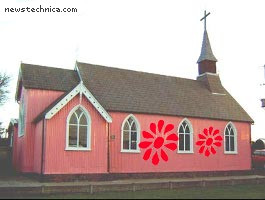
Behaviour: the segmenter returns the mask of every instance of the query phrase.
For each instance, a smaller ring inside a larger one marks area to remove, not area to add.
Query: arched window
[[[76,106],[69,114],[67,120],[67,139],[66,137],[67,142],[66,147],[67,145],[67,150],[90,150],[91,132],[91,121],[90,116],[86,109],[81,106]]]
[[[180,123],[178,131],[179,140],[178,143],[178,152],[181,153],[193,153],[193,130],[190,122],[186,119],[185,119]]]
[[[230,122],[229,122],[226,127],[225,130],[224,136],[225,134],[224,143],[225,144],[224,147],[225,153],[237,153],[237,132],[235,126]]]
[[[140,151],[138,146],[140,139],[140,128],[139,124],[137,120],[133,115],[129,115],[124,121],[122,125],[121,136],[121,151],[124,152],[138,152]]]

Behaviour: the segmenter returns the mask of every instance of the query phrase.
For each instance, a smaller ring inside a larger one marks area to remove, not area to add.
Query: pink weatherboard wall
[[[26,89],[22,88],[22,93],[20,95],[24,97],[24,104],[26,105],[25,114],[25,132],[24,136],[18,137],[17,140],[17,155],[15,156],[17,165],[17,170],[23,172],[29,172],[38,171],[34,165],[34,158],[38,159],[41,155],[39,149],[38,143],[39,142],[35,143],[35,129],[36,127],[33,121],[42,111],[60,96],[64,93],[57,91],[41,90],[31,89]]]
[[[45,147],[45,151],[44,174],[77,174],[100,173],[106,173],[107,171],[107,123],[104,119],[85,97],[83,97],[81,105],[86,108],[90,115],[91,119],[91,151],[86,151],[66,150],[66,127],[67,117],[70,112],[75,106],[79,105],[79,94],[73,99],[64,107],[52,118],[46,121]]]
[[[200,147],[195,144],[198,140],[198,134],[203,132],[203,129],[211,126],[215,129],[219,129],[221,137],[224,137],[224,129],[229,121],[212,120],[193,118],[186,118],[191,122],[193,129],[193,147],[194,153],[179,153],[175,151],[166,150],[169,160],[166,162],[162,160],[156,166],[152,164],[151,159],[147,161],[143,160],[143,156],[145,151],[143,148],[140,153],[125,153],[121,152],[121,128],[123,121],[130,113],[125,113],[111,112],[113,122],[110,126],[110,133],[111,137],[110,146],[111,159],[110,166],[111,172],[118,173],[130,173],[153,172],[177,172],[200,171],[215,171],[238,170],[249,170],[251,167],[250,134],[250,124],[241,122],[233,122],[237,130],[237,136],[238,154],[232,155],[225,154],[223,140],[221,147],[216,148],[217,153],[208,157],[198,153]],[[157,115],[134,114],[140,124],[141,132],[141,141],[145,140],[142,136],[142,131],[145,130],[150,132],[149,126],[151,122],[157,123],[162,118],[166,124],[170,123],[174,125],[174,132],[177,133],[178,126],[184,117],[165,116]]]
[[[127,153],[121,152],[121,129],[123,121],[128,115],[134,113],[109,112],[112,118],[112,122],[109,126],[109,154],[110,160],[108,172],[108,124],[87,99],[83,95],[81,105],[86,108],[90,115],[91,119],[91,150],[87,151],[74,151],[66,150],[66,135],[67,117],[72,109],[80,104],[80,99],[79,94],[70,101],[56,114],[50,119],[46,120],[44,119],[35,124],[32,122],[39,114],[59,97],[64,93],[64,92],[43,90],[27,90],[23,89],[22,94],[24,95],[26,107],[26,116],[25,135],[14,140],[14,148],[13,161],[17,170],[23,172],[41,173],[43,159],[43,174],[78,174],[111,173],[133,173],[156,172],[177,172],[200,171],[218,171],[241,170],[249,170],[251,166],[250,127],[250,123],[238,122],[233,122],[237,131],[237,140],[238,154],[229,155],[224,153],[224,144],[222,140],[222,146],[216,148],[217,153],[208,157],[198,153],[200,147],[196,145],[198,138],[198,134],[203,132],[204,128],[212,127],[220,130],[220,134],[224,139],[224,129],[229,121],[204,119],[198,118],[186,118],[191,122],[193,130],[193,153],[179,153],[176,151],[165,150],[169,158],[167,162],[161,160],[157,166],[153,165],[150,159],[146,161],[142,159],[145,151],[143,148],[139,153]],[[142,136],[142,131],[149,131],[150,123],[156,123],[161,119],[165,121],[165,125],[170,123],[174,125],[174,133],[177,133],[178,126],[184,117],[138,114],[134,114],[140,124],[140,129],[141,141],[145,140]],[[44,132],[44,152],[42,147],[43,141],[41,140]]]

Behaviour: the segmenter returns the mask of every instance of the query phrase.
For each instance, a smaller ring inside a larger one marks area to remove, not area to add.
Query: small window
[[[187,119],[184,119],[180,124],[178,131],[179,138],[178,145],[178,152],[181,153],[193,153],[193,138],[192,127],[190,123]]]
[[[225,153],[237,153],[237,135],[236,130],[233,124],[231,122],[229,123],[228,124],[225,129],[225,134],[224,134],[225,136],[224,140],[225,140],[224,142]]]
[[[18,131],[18,135],[19,137],[24,136],[25,130],[25,117],[26,119],[25,112],[26,109],[24,101],[24,97],[20,98],[22,99],[19,107],[19,119],[18,128],[19,126]]]
[[[91,142],[90,133],[90,128],[91,122],[89,113],[82,107],[78,106],[71,111],[68,117],[67,124],[67,150],[89,150],[90,148],[90,140]]]
[[[138,146],[140,138],[139,132],[140,132],[139,128],[139,124],[136,119],[133,115],[129,115],[124,121],[122,125],[122,131],[121,136],[122,134],[121,141],[121,151],[124,152],[138,152],[140,151]]]

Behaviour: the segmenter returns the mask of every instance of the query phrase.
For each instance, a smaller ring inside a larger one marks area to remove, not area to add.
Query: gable
[[[103,118],[109,123],[113,122],[111,117],[107,112],[101,105],[88,89],[84,86],[82,82],[80,82],[77,86],[72,89],[71,91],[64,94],[60,97],[53,103],[44,110],[40,115],[35,118],[34,123],[35,123],[42,119],[43,118],[47,119],[51,119],[57,113],[70,101],[77,95],[79,94],[85,96],[88,100],[94,107]]]

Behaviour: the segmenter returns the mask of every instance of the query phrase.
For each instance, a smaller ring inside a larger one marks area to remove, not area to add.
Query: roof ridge
[[[181,79],[189,80],[192,81],[196,81],[197,83],[197,80],[195,79],[186,78],[174,76],[167,75],[154,73],[150,72],[138,71],[136,70],[126,69],[115,67],[110,66],[106,66],[95,64],[81,62],[77,62],[78,65],[78,63],[83,64],[97,67],[110,68],[114,70],[119,70],[133,72],[146,74],[150,75],[154,75],[162,77],[162,76],[165,77]]]
[[[41,65],[36,64],[22,63],[21,62],[21,67],[22,65],[26,67],[28,66],[37,67],[47,68],[52,69],[56,69],[65,70],[74,71],[74,69],[70,69],[58,67],[54,67]]]

